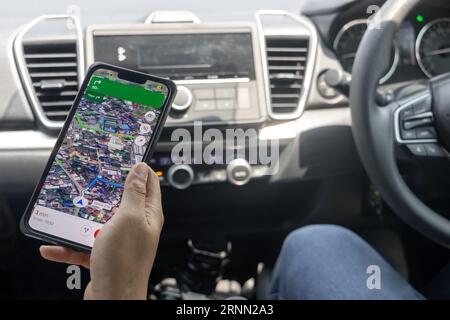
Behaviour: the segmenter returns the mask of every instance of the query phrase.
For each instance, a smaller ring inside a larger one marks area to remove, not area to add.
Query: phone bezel
[[[99,69],[104,69],[114,71],[126,76],[127,81],[133,82],[132,78],[138,78],[141,80],[135,83],[142,83],[142,79],[148,80],[161,83],[167,87],[168,93],[163,105],[161,108],[161,113],[155,128],[154,132],[143,157],[143,161],[147,162],[153,154],[154,148],[160,136],[172,103],[175,97],[177,90],[176,84],[170,80],[150,75],[140,72],[100,62],[98,62],[91,65],[87,72],[84,80],[73,103],[65,122],[59,134],[54,147],[37,185],[34,190],[30,200],[20,222],[20,230],[25,235],[49,243],[57,245],[61,245],[72,248],[79,251],[89,252],[93,249],[88,246],[66,239],[33,229],[29,224],[29,220],[31,216],[34,205],[41,190],[59,149],[66,135],[68,129],[72,121],[80,101],[94,72]]]

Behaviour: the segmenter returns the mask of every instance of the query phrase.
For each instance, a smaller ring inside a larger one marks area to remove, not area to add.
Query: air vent
[[[266,51],[268,67],[268,72],[272,113],[275,115],[287,116],[298,111],[302,94],[304,90],[304,82],[308,51],[309,41],[307,38],[274,36],[266,36]]]
[[[25,63],[29,74],[34,92],[45,115],[50,121],[64,121],[76,96],[78,88],[78,77],[77,50],[75,41],[52,43],[38,41],[40,42],[29,42],[23,44],[23,51]]]

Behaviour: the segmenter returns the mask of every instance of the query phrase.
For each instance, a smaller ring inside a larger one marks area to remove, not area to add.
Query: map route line
[[[102,178],[98,178],[98,180],[105,183],[117,188],[124,188],[124,185],[114,183],[106,180]]]
[[[98,179],[98,175],[96,178],[91,181],[85,190],[86,191],[90,189],[96,182]]]
[[[124,185],[119,184],[111,182],[98,175],[93,179],[85,189],[81,191],[81,195],[84,196],[84,193],[90,189],[97,181],[100,181],[109,185],[116,188],[124,188]]]
[[[80,117],[76,112],[75,117],[75,118],[80,128],[91,130],[102,133],[107,134],[113,135],[127,139],[134,140],[136,137],[129,135],[122,134],[110,132],[105,130],[93,127],[86,125],[81,119]]]

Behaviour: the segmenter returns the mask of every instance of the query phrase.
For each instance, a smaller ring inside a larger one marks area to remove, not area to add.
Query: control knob
[[[194,179],[194,172],[191,166],[184,164],[177,164],[170,167],[168,171],[168,181],[170,185],[179,190],[183,190],[189,187],[192,183]]]
[[[246,160],[242,159],[235,159],[230,162],[227,167],[226,171],[229,182],[235,185],[241,186],[246,184],[250,181],[252,173],[252,169],[250,165]]]
[[[187,88],[183,86],[178,86],[177,88],[178,90],[175,98],[173,103],[172,104],[172,110],[180,113],[185,111],[191,106],[193,99],[193,97],[191,91]]]

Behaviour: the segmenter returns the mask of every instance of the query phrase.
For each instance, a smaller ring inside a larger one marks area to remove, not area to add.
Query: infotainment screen
[[[101,61],[169,78],[173,80],[208,79],[237,78],[248,78],[254,81],[255,75],[251,33],[211,33],[177,34],[119,35],[94,35],[94,57],[95,61]]]

